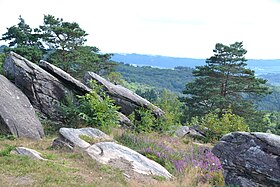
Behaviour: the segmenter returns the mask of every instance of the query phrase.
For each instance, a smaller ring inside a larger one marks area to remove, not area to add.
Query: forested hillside
[[[142,66],[149,66],[163,68],[173,68],[179,66],[190,67],[194,68],[197,66],[205,65],[205,59],[182,58],[176,57],[171,57],[155,55],[132,54],[121,54],[115,53],[112,58],[112,60],[129,64],[132,64]],[[271,60],[259,59],[248,59],[247,63],[249,68],[253,70],[258,74],[275,73],[280,73],[280,59]]]
[[[174,92],[181,93],[185,86],[186,82],[190,82],[194,79],[192,75],[192,73],[193,69],[188,67],[177,67],[173,69],[167,69],[153,68],[149,66],[144,66],[140,67],[138,66],[134,66],[127,64],[120,63],[117,68],[116,70],[121,73],[125,80],[130,83],[134,83],[133,82],[147,85],[160,89],[169,89],[169,90]]]
[[[185,58],[171,57],[155,55],[151,55],[133,54],[122,54],[114,53],[111,59],[118,62],[122,62],[126,64],[131,64],[141,66],[149,66],[161,68],[172,68],[180,66],[195,68],[195,66],[204,65],[205,63],[205,59],[199,59]]]
[[[160,68],[172,68],[180,66],[187,67],[195,68],[197,66],[205,65],[205,59],[180,58],[175,57],[157,56],[150,55],[134,54],[117,54],[117,53],[112,56],[112,60],[116,61],[117,62],[122,62],[126,64],[131,64],[139,66],[148,66]],[[247,63],[249,68],[255,71],[256,75],[263,78],[268,80],[269,84],[278,85],[280,82],[280,60],[274,60],[248,59]]]

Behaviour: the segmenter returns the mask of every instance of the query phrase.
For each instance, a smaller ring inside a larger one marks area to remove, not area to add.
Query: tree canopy
[[[247,117],[254,113],[255,111],[253,103],[248,96],[260,95],[264,95],[269,93],[268,87],[266,85],[266,80],[260,78],[256,78],[253,70],[246,68],[246,62],[245,55],[247,52],[243,47],[243,42],[235,42],[235,43],[228,45],[217,43],[213,52],[215,54],[206,60],[206,65],[202,66],[197,66],[193,73],[195,80],[186,84],[186,88],[183,92],[187,96],[183,99],[189,109],[189,113],[188,119],[194,116],[204,116],[204,115],[214,111],[220,115],[221,115],[230,110],[235,114],[243,117]]]
[[[51,15],[44,15],[43,24],[33,30],[20,15],[19,19],[19,23],[7,29],[8,31],[2,35],[1,40],[9,41],[9,48],[5,51],[13,51],[36,63],[43,59],[59,67],[76,77],[82,77],[85,71],[93,71],[100,74],[110,72],[115,65],[110,59],[112,54],[101,54],[98,48],[94,46],[87,46],[85,45],[87,33],[75,22],[66,22],[61,18],[56,18]]]

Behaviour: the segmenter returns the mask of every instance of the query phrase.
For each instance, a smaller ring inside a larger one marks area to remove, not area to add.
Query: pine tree
[[[188,95],[183,99],[189,109],[188,114],[188,119],[195,116],[203,116],[211,112],[215,112],[221,115],[230,109],[233,113],[246,118],[252,116],[256,111],[253,104],[253,101],[249,99],[256,95],[264,95],[269,93],[268,87],[265,85],[267,81],[263,79],[255,77],[254,71],[247,68],[245,56],[247,52],[243,47],[243,42],[236,42],[228,46],[220,43],[217,43],[213,52],[215,54],[206,60],[206,65],[196,67],[192,74],[197,78],[194,81],[186,84],[186,89],[182,92]]]
[[[0,40],[9,41],[9,48],[6,48],[3,50],[8,51],[13,51],[36,63],[42,58],[45,51],[44,47],[40,39],[41,39],[41,35],[39,30],[37,29],[32,29],[25,21],[20,15],[19,18],[19,23],[7,29],[8,31],[2,35],[2,37]]]
[[[86,70],[87,71],[93,71],[99,74],[104,74],[109,73],[114,70],[116,64],[110,60],[112,55],[113,54],[101,54],[99,49],[97,47],[85,45],[87,33],[75,22],[66,22],[61,18],[57,18],[51,15],[44,15],[43,25],[39,26],[39,28],[32,29],[20,15],[19,19],[19,23],[16,25],[9,28],[7,32],[3,34],[1,40],[9,41],[9,48],[5,49],[5,51],[13,51],[36,63],[43,59],[61,68],[72,75],[77,78],[82,78]]]

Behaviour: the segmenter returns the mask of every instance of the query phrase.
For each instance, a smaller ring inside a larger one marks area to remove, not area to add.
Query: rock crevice
[[[272,134],[256,132],[249,133],[245,132],[235,132],[226,135],[222,137],[220,141],[215,145],[212,151],[220,160],[222,164],[225,171],[224,175],[226,184],[228,185],[232,184],[242,186],[240,187],[263,186],[280,186],[280,137],[276,135]]]

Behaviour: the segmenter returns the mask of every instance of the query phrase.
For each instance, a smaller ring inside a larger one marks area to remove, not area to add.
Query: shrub
[[[215,185],[223,185],[223,170],[220,162],[218,158],[210,151],[208,147],[202,146],[187,145],[181,142],[179,138],[171,137],[167,135],[159,135],[154,133],[149,135],[142,135],[130,133],[125,133],[115,138],[117,141],[130,148],[155,161],[160,164],[164,167],[172,174],[179,177],[187,173],[189,169],[195,168],[199,171],[196,177],[197,183],[209,183]]]
[[[65,119],[68,125],[68,126],[77,128],[78,127],[88,126],[98,128],[103,131],[109,133],[113,127],[117,126],[119,118],[117,111],[120,107],[115,106],[113,100],[102,91],[102,87],[97,85],[95,82],[91,82],[93,89],[90,93],[80,96],[74,97],[69,95],[64,106],[62,108],[65,115]]]
[[[132,129],[136,132],[140,133],[141,132],[149,133],[153,131],[154,131],[155,127],[157,122],[155,117],[154,116],[151,112],[150,110],[144,108],[140,108],[133,112],[129,117],[133,125]]]
[[[156,101],[156,105],[160,107],[165,113],[165,118],[160,120],[160,127],[164,132],[176,129],[179,126],[181,126],[181,119],[183,115],[184,108],[184,104],[181,102],[179,100],[177,95],[165,89],[164,89],[160,96],[158,97]]]
[[[0,53],[0,74],[3,74],[3,65],[5,58],[5,53]]]
[[[216,114],[212,113],[210,113],[200,118],[196,117],[192,118],[191,122],[187,124],[190,126],[197,126],[202,130],[208,129],[206,131],[206,142],[210,142],[214,143],[219,140],[222,136],[228,133],[238,131],[249,131],[249,129],[247,125],[244,121],[245,121],[244,118],[234,114],[233,115],[231,111],[229,111],[225,113],[220,117]]]
[[[9,156],[11,152],[11,151],[15,149],[15,146],[6,144],[4,149],[0,150],[0,157],[7,156]]]

